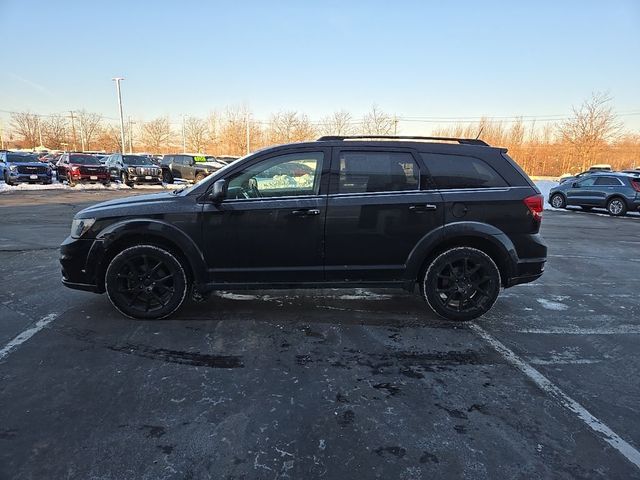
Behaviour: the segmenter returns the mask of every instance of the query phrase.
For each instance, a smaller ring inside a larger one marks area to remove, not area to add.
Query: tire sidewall
[[[483,315],[491,309],[497,300],[500,292],[501,282],[501,277],[500,272],[496,264],[490,256],[481,250],[471,247],[456,247],[445,251],[435,257],[428,267],[422,280],[422,294],[428,305],[437,315],[448,320],[455,321],[470,321]],[[478,256],[484,260],[489,267],[495,274],[494,283],[494,294],[482,308],[474,310],[470,312],[455,312],[448,310],[441,306],[437,299],[437,294],[435,291],[435,269],[450,256],[454,256],[461,253],[466,253]]]
[[[611,199],[607,202],[607,210],[610,215],[615,216],[622,216],[626,214],[627,209],[625,203],[622,199],[616,197]],[[622,206],[622,208],[620,212],[619,213],[615,213],[611,211],[611,205],[615,202],[620,202]]]
[[[190,287],[186,272],[184,267],[178,258],[171,252],[155,245],[144,244],[126,248],[117,254],[110,262],[105,273],[105,289],[108,297],[115,309],[125,316],[135,319],[149,320],[166,318],[171,315],[181,307],[185,300]],[[119,306],[113,297],[111,288],[116,284],[111,280],[117,274],[117,270],[126,259],[145,253],[145,252],[162,257],[165,262],[173,263],[179,273],[179,281],[183,284],[182,292],[177,292],[171,300],[168,306],[159,312],[151,314],[140,314],[127,309],[126,306]]]
[[[550,203],[553,208],[565,208],[566,206],[566,201],[563,195],[559,193],[555,193],[552,197],[551,196]],[[554,205],[554,199],[556,198],[560,198],[561,202],[560,206],[558,206]]]

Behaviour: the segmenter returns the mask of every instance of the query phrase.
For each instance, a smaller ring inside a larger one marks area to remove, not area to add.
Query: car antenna
[[[475,139],[478,140],[484,129],[484,125],[483,124],[480,128],[480,129]]]

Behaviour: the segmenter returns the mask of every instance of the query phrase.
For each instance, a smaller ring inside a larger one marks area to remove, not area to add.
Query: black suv
[[[162,184],[162,170],[149,157],[141,155],[124,155],[117,153],[107,157],[104,163],[109,172],[111,180],[120,180],[122,183],[132,187],[136,184]]]
[[[189,294],[197,298],[212,290],[229,289],[343,287],[398,287],[413,291],[417,285],[432,310],[447,319],[468,320],[486,313],[495,302],[501,288],[532,281],[542,274],[548,250],[539,234],[543,200],[538,189],[504,149],[492,147],[479,140],[426,137],[331,137],[312,142],[284,145],[258,151],[223,168],[197,184],[178,191],[113,200],[84,209],[74,217],[71,234],[61,246],[62,281],[68,287],[106,294],[120,312],[134,318],[163,318],[175,312]]]

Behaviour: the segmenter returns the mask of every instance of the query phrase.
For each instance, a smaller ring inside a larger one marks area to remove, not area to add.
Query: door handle
[[[418,205],[411,205],[408,207],[411,212],[420,213],[430,211],[435,211],[437,208],[437,206],[432,204],[422,204]]]
[[[301,209],[299,210],[294,210],[290,213],[295,216],[310,216],[317,215],[321,214],[319,209]]]

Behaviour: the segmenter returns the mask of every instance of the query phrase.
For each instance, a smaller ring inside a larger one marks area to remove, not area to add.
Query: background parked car
[[[69,153],[65,153],[61,157],[57,165],[57,171],[58,181],[66,180],[72,187],[79,182],[110,184],[109,172],[105,166],[101,165],[100,161],[94,156],[89,154]]]
[[[607,164],[597,164],[591,166],[588,170],[580,173],[576,175],[565,174],[560,177],[560,184],[568,181],[575,181],[575,180],[590,174],[598,172],[603,172],[612,171],[611,165]]]
[[[48,184],[52,183],[52,169],[47,165],[39,161],[37,155],[32,153],[4,151],[0,152],[0,163],[2,166],[2,177],[7,184],[12,185],[19,183],[37,183]]]
[[[162,184],[162,169],[153,162],[149,157],[142,155],[131,155],[113,154],[107,158],[105,165],[109,172],[111,180],[119,180],[123,183],[132,187],[136,184],[150,183],[155,184]]]
[[[172,154],[163,156],[162,165],[163,181],[166,183],[173,183],[175,179],[180,179],[197,182],[205,178],[210,174],[220,169],[223,165],[217,166],[209,163],[206,156],[185,154]],[[207,157],[211,159],[216,157]]]
[[[554,208],[565,208],[569,206],[579,206],[586,210],[590,210],[595,207],[606,208],[611,215],[623,215],[629,210],[635,211],[640,210],[640,179],[636,176],[623,173],[612,172],[608,173],[600,172],[584,176],[576,181],[564,182],[550,190],[548,201]]]

